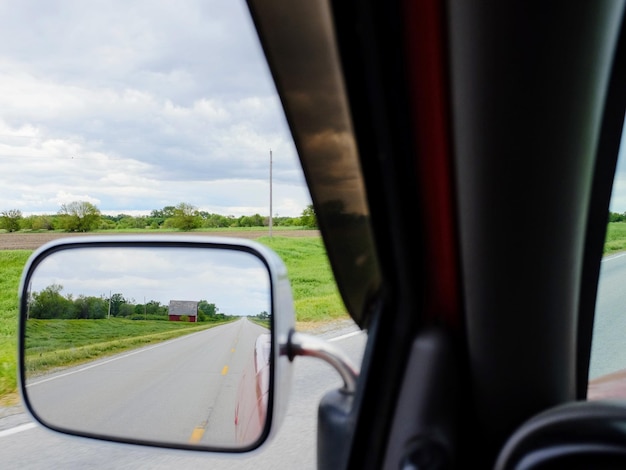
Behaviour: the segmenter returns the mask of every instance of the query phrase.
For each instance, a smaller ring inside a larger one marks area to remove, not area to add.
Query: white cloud
[[[85,194],[78,194],[70,193],[63,191],[59,191],[53,201],[60,205],[69,203],[73,201],[83,201],[91,203],[95,205],[99,204],[100,200]]]
[[[0,209],[18,208],[25,212],[57,212],[61,195],[76,196],[97,204],[104,213],[145,211],[186,201],[206,210],[227,215],[269,214],[268,196],[269,150],[273,150],[274,212],[289,216],[298,216],[310,201],[295,149],[244,2],[215,0],[147,1],[40,2],[29,0],[0,3],[0,89]]]
[[[270,310],[269,274],[266,267],[254,256],[246,252],[200,248],[159,248],[158,254],[154,249],[102,248],[91,247],[79,250],[59,251],[52,254],[41,263],[31,281],[32,292],[38,292],[53,284],[63,285],[62,295],[107,297],[111,293],[120,293],[127,299],[134,299],[139,302],[155,300],[167,305],[171,299],[207,300],[216,304],[221,312],[235,314],[254,314]]]

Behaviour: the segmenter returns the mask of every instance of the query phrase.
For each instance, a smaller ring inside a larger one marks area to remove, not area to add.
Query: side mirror
[[[293,300],[285,266],[276,253],[258,243],[247,240],[198,237],[89,237],[64,239],[43,246],[31,256],[24,271],[20,291],[20,385],[23,401],[34,418],[46,427],[64,433],[121,442],[185,449],[233,452],[251,450],[261,445],[275,430],[283,415],[291,380],[290,358],[280,354],[280,345],[286,343],[294,325]]]

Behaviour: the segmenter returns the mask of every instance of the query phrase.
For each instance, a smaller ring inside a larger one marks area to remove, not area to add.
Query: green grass
[[[613,222],[608,224],[606,238],[605,237],[604,253],[608,254],[624,250],[626,250],[626,223],[622,222]]]
[[[287,237],[260,237],[258,241],[273,249],[283,260],[287,268],[293,293],[297,321],[305,322],[322,321],[346,317],[347,313],[338,291],[328,260],[322,239],[318,237],[291,238]]]
[[[160,321],[141,321],[114,318],[98,320],[40,320],[32,319],[28,321],[26,336],[26,371],[32,373],[40,373],[56,367],[79,364],[97,358],[171,339],[215,326],[225,322],[197,323],[187,323]]]
[[[271,237],[263,237],[256,240],[276,251],[286,264],[292,286],[297,322],[318,322],[341,318],[349,318],[339,295],[328,261],[321,237],[281,237],[275,234]],[[46,351],[41,350],[42,357],[40,365],[33,363],[31,367],[53,367],[56,360],[75,361],[82,355],[91,354],[99,355],[143,344],[147,341],[162,340],[163,336],[170,333],[154,330],[146,331],[147,323],[158,323],[157,329],[164,325],[173,325],[167,322],[141,322],[142,333],[135,344],[129,339],[131,325],[127,325],[119,330],[106,330],[104,323],[95,320],[83,321],[59,321],[76,323],[77,327],[66,323],[67,333],[66,343],[57,343]],[[16,391],[18,294],[18,290],[21,273],[31,251],[27,250],[6,251],[0,250],[0,398]],[[97,345],[89,352],[84,348],[88,342]],[[100,333],[86,331],[87,328],[103,328]],[[53,350],[57,351],[55,360]]]
[[[0,251],[0,397],[16,390],[17,334],[18,300],[18,287],[22,270],[31,252],[27,250],[17,250],[13,251]]]

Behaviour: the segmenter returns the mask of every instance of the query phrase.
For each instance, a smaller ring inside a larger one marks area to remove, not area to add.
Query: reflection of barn
[[[181,317],[187,316],[190,322],[197,322],[198,304],[200,303],[196,301],[183,301],[171,300],[169,304],[169,321],[181,321]]]

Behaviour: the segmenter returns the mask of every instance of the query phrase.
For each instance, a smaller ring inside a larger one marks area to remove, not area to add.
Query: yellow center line
[[[206,430],[202,427],[196,427],[193,431],[191,436],[188,443],[195,444],[199,443],[202,438],[205,431]]]
[[[231,353],[234,353],[235,352],[235,348],[231,348]]]
[[[221,373],[222,375],[226,375],[228,373],[228,369],[229,369],[228,365],[225,365],[223,368]]]

